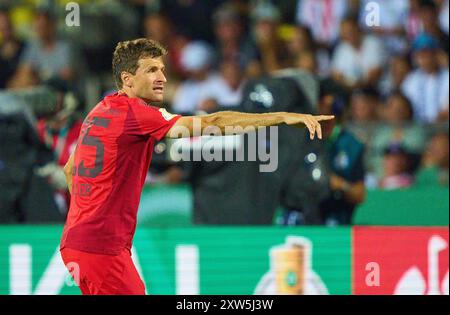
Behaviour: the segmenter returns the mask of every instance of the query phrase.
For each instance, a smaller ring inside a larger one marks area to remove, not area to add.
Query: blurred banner
[[[373,228],[365,227],[328,229],[320,227],[292,228],[287,229],[251,227],[239,228],[206,227],[202,228],[141,228],[137,230],[132,256],[150,294],[236,294],[241,295],[262,294],[332,294],[336,295],[365,294],[448,294],[448,227],[438,228],[415,228],[405,227]],[[0,294],[81,294],[60,259],[58,245],[63,226],[0,226]]]

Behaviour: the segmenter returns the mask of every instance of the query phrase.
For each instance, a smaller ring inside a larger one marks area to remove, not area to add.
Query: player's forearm
[[[265,127],[279,125],[285,123],[285,120],[287,113],[282,112],[268,113],[257,114],[228,111],[224,111],[202,116],[200,116],[201,120],[201,125],[202,131],[206,128],[210,126],[214,126],[220,129],[224,134],[227,130],[225,129],[228,127],[240,127],[244,129],[248,127],[252,127],[256,128],[261,127]]]
[[[325,116],[327,115],[314,116],[307,114],[281,112],[257,114],[228,111],[224,111],[202,116],[188,116],[179,118],[166,135],[166,137],[173,138],[178,138],[198,136],[209,134],[217,135],[216,129],[220,129],[220,135],[240,134],[250,132],[259,127],[266,127],[284,124],[296,127],[302,128],[306,127],[310,134],[310,138],[314,139],[316,133],[319,139],[322,139],[322,134],[320,122],[334,119],[334,116]]]

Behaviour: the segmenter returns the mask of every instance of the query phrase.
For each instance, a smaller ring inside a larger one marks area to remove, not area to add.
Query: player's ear
[[[121,79],[123,83],[123,86],[131,87],[132,85],[132,76],[129,72],[125,71],[122,71],[121,74]]]

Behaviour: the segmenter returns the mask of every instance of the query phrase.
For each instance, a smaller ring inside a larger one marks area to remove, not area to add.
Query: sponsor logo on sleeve
[[[161,108],[158,110],[162,113],[161,114],[165,120],[169,121],[175,117],[177,116],[177,115],[169,113],[166,109],[162,108]]]

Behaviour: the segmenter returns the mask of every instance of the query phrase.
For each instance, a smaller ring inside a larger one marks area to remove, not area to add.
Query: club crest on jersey
[[[176,116],[176,115],[169,113],[165,108],[161,108],[158,110],[162,113],[161,114],[165,120],[169,121]]]

